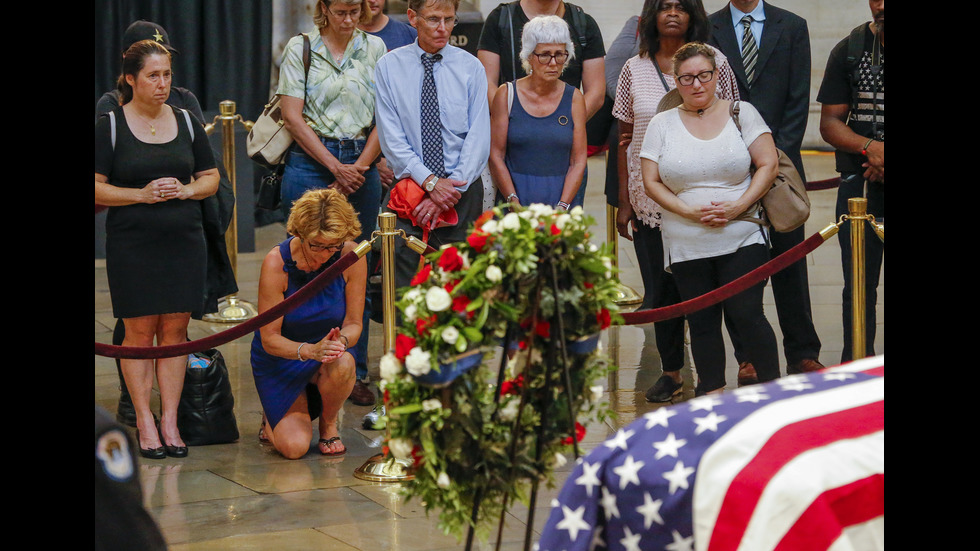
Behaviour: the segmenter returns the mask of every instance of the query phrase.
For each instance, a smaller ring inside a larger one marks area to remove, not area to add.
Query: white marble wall
[[[804,141],[804,148],[828,148],[827,144],[821,139],[818,128],[820,105],[815,101],[828,56],[834,45],[846,36],[853,27],[870,19],[870,10],[867,2],[851,0],[781,0],[772,3],[795,13],[807,20],[810,33],[811,47],[811,96],[810,117]],[[630,16],[639,14],[644,0],[572,0],[595,18],[600,27],[607,47]],[[497,0],[471,0],[472,4],[483,13],[484,17],[501,2]],[[710,14],[727,5],[727,0],[703,0],[706,9]]]

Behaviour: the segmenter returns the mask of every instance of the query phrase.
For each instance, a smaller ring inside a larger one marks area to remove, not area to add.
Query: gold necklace
[[[309,269],[308,271],[312,273],[316,269],[308,257],[303,244],[304,243],[302,239],[300,239],[300,248],[305,261],[306,261]]]
[[[155,136],[156,130],[152,122],[158,119],[159,115],[151,120],[145,117],[134,108],[134,113],[146,123],[150,130],[151,135]]]

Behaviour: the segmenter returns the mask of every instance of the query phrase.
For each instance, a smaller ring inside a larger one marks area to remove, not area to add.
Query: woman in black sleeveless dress
[[[172,74],[169,51],[151,39],[135,43],[125,54],[119,84],[124,104],[98,120],[95,130],[95,203],[110,206],[107,218],[106,265],[114,316],[124,319],[126,330],[125,347],[163,346],[184,343],[191,312],[202,308],[205,296],[206,253],[200,200],[215,193],[220,178],[204,128],[184,111],[167,105]],[[136,410],[140,452],[146,458],[183,457],[188,452],[175,423],[186,364],[186,356],[167,358],[121,360],[121,367]],[[155,371],[162,403],[159,429],[155,426],[149,404]]]

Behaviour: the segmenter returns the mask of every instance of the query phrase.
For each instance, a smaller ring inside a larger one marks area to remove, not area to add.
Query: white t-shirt
[[[771,132],[756,109],[747,102],[741,101],[739,119],[742,129],[741,135],[731,118],[717,136],[708,140],[702,140],[692,135],[684,125],[676,108],[657,114],[649,123],[640,152],[639,157],[657,162],[661,181],[681,200],[691,206],[708,204],[712,201],[732,201],[737,199],[749,188],[751,160],[747,147],[760,135]],[[758,224],[746,221],[733,221],[720,228],[711,228],[663,209],[662,228],[665,254],[664,265],[668,267],[671,263],[719,256],[731,253],[744,246],[757,243],[765,244],[764,229]]]

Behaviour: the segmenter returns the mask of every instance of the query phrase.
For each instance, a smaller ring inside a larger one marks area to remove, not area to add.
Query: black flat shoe
[[[141,456],[148,459],[164,459],[168,454],[164,446],[156,447],[158,448],[146,449],[142,448],[139,443],[139,432],[137,429],[136,437],[139,450]]]
[[[164,444],[163,448],[165,451],[165,455],[176,458],[182,458],[188,456],[188,448],[185,446],[172,446]]]

